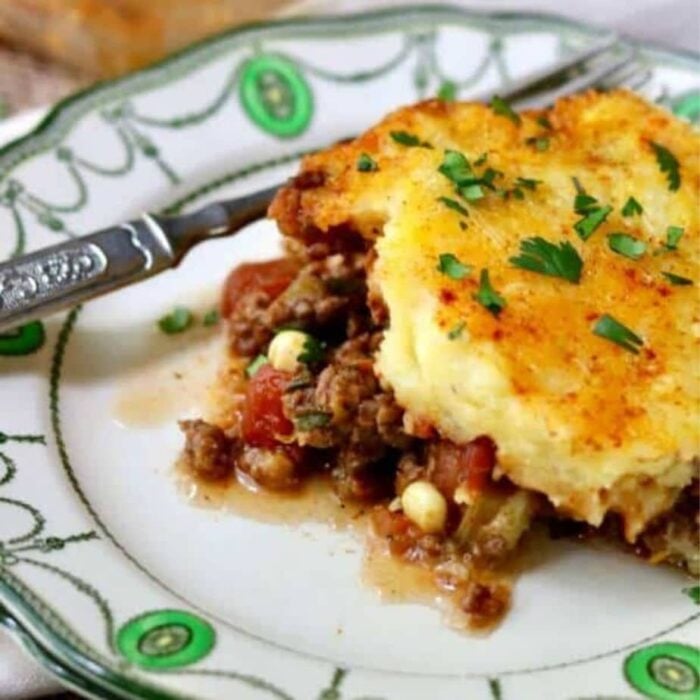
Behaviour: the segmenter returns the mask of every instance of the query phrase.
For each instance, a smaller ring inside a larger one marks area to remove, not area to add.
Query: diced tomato
[[[235,268],[229,275],[224,286],[221,302],[221,315],[227,319],[234,311],[242,296],[250,292],[259,291],[266,293],[271,299],[278,297],[290,284],[296,276],[299,268],[297,263],[287,258],[273,260],[259,263],[246,263]]]
[[[261,367],[248,383],[246,390],[246,398],[243,411],[241,428],[244,441],[249,445],[257,447],[274,448],[280,446],[279,436],[290,436],[293,431],[293,425],[284,414],[282,399],[284,389],[290,378],[290,374],[274,369],[271,365],[267,364]]]
[[[465,446],[464,451],[464,456],[465,468],[467,475],[467,488],[471,491],[482,491],[491,480],[491,474],[495,465],[496,459],[496,450],[495,445],[492,440],[487,437],[483,436],[472,441]]]
[[[431,480],[444,495],[451,500],[457,487],[461,484],[465,484],[470,491],[482,491],[490,481],[491,473],[495,464],[496,449],[492,440],[485,436],[481,436],[464,445],[456,445],[447,441],[443,441],[435,448],[434,457],[429,476]]]
[[[412,522],[401,512],[393,512],[382,506],[378,506],[373,509],[371,517],[374,530],[377,535],[381,537],[391,538],[407,534]]]

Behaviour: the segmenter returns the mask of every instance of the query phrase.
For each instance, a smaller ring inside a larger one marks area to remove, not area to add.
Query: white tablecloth
[[[700,50],[700,1],[693,0],[464,0],[460,3],[456,3],[475,8],[497,10],[535,10],[560,14],[608,27],[633,37],[696,51]],[[0,632],[0,700],[12,700],[47,696],[60,691],[59,686],[21,652],[4,633]],[[301,3],[307,11],[350,12],[371,8],[407,4],[406,0],[336,0],[329,2],[312,0]],[[39,113],[21,116],[0,125],[0,145],[29,130],[36,123]]]

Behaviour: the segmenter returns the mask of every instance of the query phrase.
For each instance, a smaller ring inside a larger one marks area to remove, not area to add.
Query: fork
[[[169,217],[144,213],[140,218],[13,259],[0,265],[0,333],[155,275],[180,263],[189,250],[202,241],[234,234],[246,225],[264,216],[273,197],[279,188],[280,184],[239,197],[211,204],[193,213]],[[633,48],[620,44],[615,36],[611,35],[595,45],[559,61],[553,66],[529,75],[499,95],[516,108],[545,107],[565,95],[593,87],[604,88],[622,86],[638,90],[648,82],[651,75]],[[490,94],[481,97],[487,102],[494,96]]]

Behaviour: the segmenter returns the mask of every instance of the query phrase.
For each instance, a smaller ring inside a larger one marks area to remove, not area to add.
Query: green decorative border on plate
[[[289,142],[304,133],[314,118],[314,98],[305,75],[342,83],[361,83],[389,73],[411,55],[418,57],[412,81],[418,98],[442,86],[465,90],[477,82],[492,62],[504,83],[510,78],[500,50],[504,26],[512,22],[512,34],[544,28],[560,31],[562,51],[570,50],[568,36],[595,38],[605,32],[551,16],[510,13],[479,14],[447,7],[431,6],[397,9],[348,18],[300,20],[243,27],[205,41],[135,75],[90,89],[58,104],[33,133],[0,149],[0,205],[10,211],[17,232],[13,256],[25,250],[27,215],[51,233],[75,236],[64,219],[84,208],[89,199],[88,177],[120,177],[130,172],[139,157],[154,164],[167,183],[176,184],[181,180],[156,141],[158,129],[182,130],[211,118],[236,93],[244,113],[260,130]],[[93,530],[63,537],[43,535],[47,520],[34,505],[0,496],[0,506],[24,509],[34,521],[31,529],[0,544],[0,623],[18,637],[28,650],[70,686],[97,697],[182,698],[148,684],[132,673],[126,661],[153,673],[185,673],[225,677],[284,700],[293,700],[285,691],[261,679],[237,672],[199,668],[195,665],[209,654],[215,643],[215,629],[198,615],[183,610],[146,612],[118,626],[105,599],[94,587],[43,557],[66,546],[99,538]],[[363,73],[343,74],[310,64],[300,58],[264,50],[264,40],[290,37],[347,35],[350,30],[368,35],[395,30],[397,17],[410,26],[395,57]],[[228,81],[204,108],[165,119],[139,113],[128,100],[139,94],[182,77],[240,44],[251,47],[251,54],[232,67]],[[41,599],[13,572],[16,566],[36,567],[60,577],[94,602],[104,622],[107,657],[81,639],[51,606]],[[471,77],[454,84],[435,62],[434,26],[447,24],[475,26],[492,33],[488,51]],[[666,683],[666,693],[676,692],[669,684],[688,663],[688,647],[665,642],[635,650],[624,663],[628,680],[639,692],[646,693],[651,683]],[[73,201],[50,203],[10,176],[13,170],[28,159],[52,149],[76,189]],[[97,163],[62,144],[80,117],[97,110],[123,146],[122,160],[110,165]],[[54,435],[69,481],[105,538],[121,549],[84,496],[72,471],[61,433],[59,409],[59,379],[64,352],[79,310],[68,315],[57,340],[51,368],[50,399]],[[283,147],[278,160],[252,165],[202,186],[165,209],[172,213],[233,181],[300,156]],[[32,324],[14,334],[0,335],[0,355],[24,355],[37,351],[44,342],[43,324]],[[668,634],[700,616],[698,612],[673,626],[632,645],[567,664],[499,673],[503,677],[582,663],[624,652]],[[0,487],[10,482],[18,469],[4,447],[15,441],[43,443],[43,436],[0,435]],[[642,46],[644,52],[663,62],[700,68],[696,55]],[[318,700],[340,700],[347,670],[329,666],[332,677],[327,688],[319,691]],[[698,93],[668,97],[669,104],[689,118],[698,119]],[[506,700],[499,680],[482,676],[494,700]],[[638,661],[641,657],[655,659],[661,646],[665,655],[653,668]],[[125,551],[130,560],[148,575],[147,571]],[[686,696],[677,694],[665,697],[683,700]],[[686,694],[691,678],[680,689]]]

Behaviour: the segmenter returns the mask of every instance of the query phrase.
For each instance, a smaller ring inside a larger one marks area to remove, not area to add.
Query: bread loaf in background
[[[148,64],[192,42],[240,23],[273,16],[292,3],[287,0],[0,0],[0,40],[29,50],[73,68],[83,75],[95,78],[113,77]]]

